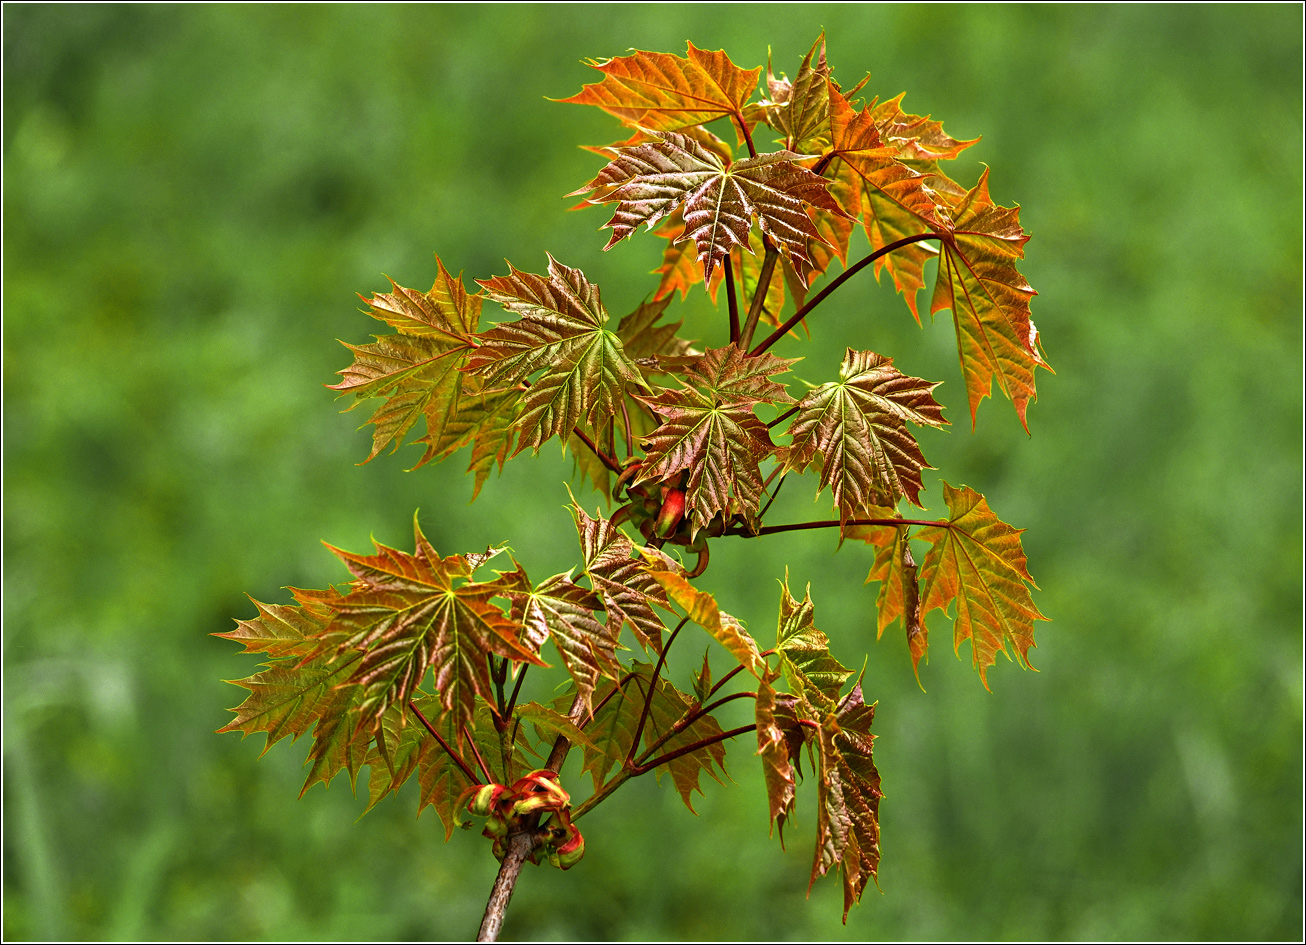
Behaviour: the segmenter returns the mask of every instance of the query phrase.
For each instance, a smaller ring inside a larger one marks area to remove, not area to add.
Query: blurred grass
[[[318,540],[361,551],[370,538],[406,545],[414,508],[439,549],[456,552],[508,540],[533,574],[575,563],[563,484],[571,469],[554,448],[514,462],[473,507],[460,460],[406,475],[416,449],[359,467],[367,439],[321,388],[370,329],[354,294],[433,278],[432,250],[469,278],[543,266],[546,250],[600,282],[610,310],[628,311],[648,290],[659,247],[639,237],[603,255],[602,211],[566,214],[562,195],[593,175],[598,159],[574,147],[621,136],[601,112],[548,103],[594,78],[580,59],[699,45],[791,73],[823,25],[835,75],[934,114],[957,137],[984,136],[954,171],[968,185],[987,162],[995,200],[1022,203],[1036,320],[1057,376],[1041,375],[1028,439],[1005,401],[985,401],[972,436],[948,325],[916,327],[890,287],[854,279],[806,345],[782,348],[810,381],[832,377],[845,344],[891,353],[903,371],[937,379],[955,427],[922,443],[949,482],[973,485],[1024,535],[1043,610],[1034,674],[995,667],[992,696],[948,654],[943,626],[918,690],[901,639],[872,643],[874,588],[861,588],[869,556],[817,534],[719,545],[705,583],[766,640],[786,565],[796,590],[811,581],[818,623],[850,665],[867,655],[867,696],[879,699],[877,758],[885,778],[881,886],[840,926],[838,881],[818,882],[805,904],[813,799],[807,784],[784,852],[767,836],[764,794],[747,745],[731,750],[732,786],[708,785],[695,819],[668,787],[636,781],[587,820],[588,857],[573,871],[531,870],[513,900],[506,936],[563,939],[1300,939],[1302,935],[1301,9],[1295,7],[814,6],[8,6],[4,7],[4,935],[6,939],[440,939],[472,934],[496,865],[474,833],[444,844],[433,816],[414,822],[411,790],[368,815],[342,784],[296,799],[304,749],[214,736],[254,662],[208,636],[290,585],[317,587],[345,576]],[[719,344],[719,317],[691,301],[690,331]],[[811,513],[809,482],[782,495],[787,521]]]

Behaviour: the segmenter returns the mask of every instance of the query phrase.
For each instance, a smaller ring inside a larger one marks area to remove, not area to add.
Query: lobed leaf
[[[573,503],[584,561],[584,570],[608,615],[607,627],[612,638],[618,637],[623,623],[628,623],[642,646],[661,652],[663,622],[652,609],[655,604],[670,611],[670,604],[663,589],[644,569],[635,556],[635,546],[611,522],[600,515],[592,519],[578,506]]]
[[[566,439],[573,428],[582,423],[592,428],[616,413],[627,384],[644,385],[642,376],[615,333],[605,327],[610,319],[596,286],[579,270],[562,265],[550,256],[547,277],[520,271],[510,265],[510,275],[479,281],[490,297],[521,318],[514,322],[501,323],[478,337],[479,345],[469,357],[465,368],[492,386],[516,386],[538,372],[543,372],[526,393],[516,425],[521,435],[515,452],[538,447],[552,435]]]
[[[744,105],[756,87],[761,69],[745,70],[734,65],[724,51],[713,52],[699,49],[689,42],[687,59],[670,54],[638,51],[629,56],[588,62],[605,75],[601,82],[587,85],[579,93],[561,102],[598,106],[630,127],[662,131],[672,131],[726,117],[742,122]]]
[[[842,522],[853,517],[874,498],[884,497],[893,506],[901,496],[918,505],[922,484],[921,471],[928,466],[916,440],[907,429],[907,422],[938,427],[946,424],[940,406],[931,393],[939,385],[899,373],[890,359],[869,351],[847,350],[841,367],[839,381],[818,386],[802,399],[788,429],[792,444],[786,458],[786,468],[802,470],[819,458],[822,466],[820,489],[831,488]]]
[[[825,180],[795,162],[801,156],[787,151],[768,153],[729,163],[686,136],[673,133],[659,133],[654,141],[617,150],[617,156],[578,193],[592,192],[591,202],[617,202],[617,208],[607,226],[614,232],[605,250],[628,236],[643,222],[649,229],[680,208],[686,226],[679,239],[695,241],[706,280],[710,281],[715,266],[737,246],[746,246],[753,219],[800,271],[809,266],[808,240],[822,240],[809,215],[809,208],[842,213],[826,190]]]
[[[664,569],[657,557],[646,556],[647,571],[662,587],[672,602],[683,608],[691,621],[703,628],[735,657],[744,668],[760,679],[767,668],[757,644],[738,619],[720,610],[713,595],[694,588],[681,573]]]
[[[1027,402],[1035,397],[1034,368],[1049,368],[1038,350],[1036,331],[1030,319],[1030,299],[1036,294],[1015,267],[1015,260],[1023,258],[1023,245],[1028,239],[1018,221],[1019,207],[1005,208],[994,204],[988,193],[986,167],[975,187],[958,200],[943,248],[930,313],[952,310],[973,422],[981,400],[990,395],[993,380],[1012,402],[1027,432]]]
[[[1033,621],[1046,619],[1034,604],[1028,587],[1037,587],[1029,573],[1020,540],[1021,532],[996,518],[983,496],[968,487],[954,488],[944,482],[944,497],[951,514],[947,524],[923,528],[915,536],[932,544],[919,570],[922,582],[921,614],[937,609],[947,612],[950,603],[956,605],[954,644],[958,650],[963,640],[971,640],[974,665],[987,689],[986,669],[993,664],[999,650],[1010,658],[1006,645],[1010,641],[1019,664],[1031,669],[1026,653],[1034,646]]]

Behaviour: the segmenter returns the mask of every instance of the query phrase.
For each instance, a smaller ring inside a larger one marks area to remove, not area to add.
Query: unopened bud
[[[673,488],[667,491],[657,518],[656,533],[659,538],[666,538],[672,535],[678,527],[684,515],[685,509],[685,494],[683,490]]]

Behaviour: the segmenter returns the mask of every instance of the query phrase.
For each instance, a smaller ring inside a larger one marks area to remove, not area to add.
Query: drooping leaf
[[[1036,293],[1014,266],[1028,239],[1018,220],[1019,207],[1005,208],[994,204],[988,194],[986,167],[975,187],[953,207],[953,222],[943,246],[930,314],[952,309],[961,363],[973,420],[981,400],[990,395],[993,380],[1011,401],[1027,431],[1026,411],[1028,402],[1036,396],[1034,368],[1048,368],[1036,345],[1037,334],[1030,319],[1030,300]]]
[[[948,222],[946,206],[928,185],[930,178],[898,160],[899,150],[883,140],[870,107],[857,111],[832,82],[828,84],[832,152],[853,174],[836,173],[841,183],[830,190],[850,215],[860,213],[873,251],[907,237],[944,230]],[[877,275],[887,269],[917,320],[916,293],[924,285],[923,264],[939,252],[924,241],[910,244],[880,258],[875,264]]]
[[[832,739],[826,738],[826,725],[822,727],[821,745],[823,770],[833,761],[831,781],[837,776],[838,790],[830,792],[825,799],[832,803],[828,819],[846,827],[840,861],[844,891],[844,922],[851,907],[859,901],[868,881],[876,878],[880,856],[878,810],[881,797],[881,779],[873,760],[873,736],[870,731],[874,716],[874,704],[865,704],[860,681],[841,702],[834,717],[837,727]]]
[[[814,696],[816,712],[811,713],[811,721],[816,721],[819,710],[833,707],[845,682],[853,674],[829,653],[829,638],[814,625],[814,609],[809,589],[801,603],[794,599],[788,587],[786,574],[781,594],[776,650],[780,653],[782,670],[792,693],[809,703]]]
[[[592,519],[577,505],[573,504],[584,561],[584,570],[608,614],[608,630],[612,638],[618,637],[623,623],[628,623],[642,646],[660,652],[663,624],[652,608],[655,604],[670,611],[670,604],[663,589],[644,569],[635,554],[635,546],[611,522],[601,516]]]
[[[876,556],[865,583],[878,581],[880,585],[877,601],[877,638],[897,619],[902,618],[915,674],[919,684],[919,662],[928,649],[928,633],[921,614],[918,569],[910,548],[907,527],[874,525],[848,529],[847,536],[861,538],[876,546]]]
[[[996,518],[983,496],[968,487],[954,488],[944,482],[944,496],[951,515],[945,525],[922,528],[915,536],[932,544],[919,570],[922,582],[921,609],[922,616],[937,608],[947,613],[949,605],[955,603],[954,645],[958,650],[963,640],[971,640],[974,665],[987,689],[986,669],[993,664],[999,650],[1010,658],[1006,643],[1011,643],[1017,662],[1029,669],[1028,650],[1034,646],[1034,620],[1047,620],[1034,604],[1029,588],[1036,586],[1029,573],[1020,539],[1021,532]]]
[[[822,465],[820,489],[830,486],[842,521],[852,518],[873,497],[887,497],[891,506],[901,496],[918,505],[922,485],[921,470],[929,467],[916,441],[907,428],[907,422],[938,427],[946,424],[940,406],[931,393],[939,385],[899,373],[890,359],[869,351],[848,349],[841,367],[839,381],[821,385],[804,396],[788,429],[792,443],[785,466],[800,471],[819,458]]]
[[[708,351],[694,368],[685,373],[682,390],[664,390],[653,396],[637,398],[662,417],[662,424],[643,440],[647,454],[636,481],[674,481],[685,473],[686,513],[691,522],[691,533],[697,533],[719,513],[726,519],[737,513],[750,520],[755,514],[763,489],[759,463],[775,450],[766,427],[753,412],[754,404],[789,401],[782,385],[770,380],[769,376],[788,369],[790,362],[764,356],[747,359],[735,345]]]
[[[547,277],[520,271],[510,265],[510,275],[479,282],[490,297],[521,317],[516,321],[501,323],[478,337],[479,344],[469,356],[466,369],[482,377],[489,386],[513,386],[542,371],[523,398],[521,416],[516,420],[520,434],[517,449],[537,448],[551,436],[568,437],[572,429],[582,423],[592,429],[616,413],[627,384],[642,386],[645,382],[615,332],[605,327],[610,320],[597,288],[579,270],[562,265],[550,256]]]
[[[631,234],[642,222],[650,228],[682,206],[686,230],[679,239],[691,239],[696,243],[705,278],[710,281],[714,267],[736,246],[746,246],[753,219],[801,272],[810,264],[806,251],[808,239],[822,239],[809,216],[809,208],[842,213],[828,193],[823,179],[794,162],[801,156],[787,151],[768,153],[728,163],[690,138],[673,133],[661,133],[654,141],[619,150],[615,158],[578,193],[593,192],[592,202],[617,202],[617,209],[607,225],[614,232],[605,250]]]
[[[796,793],[795,768],[790,759],[789,743],[784,730],[777,721],[777,694],[771,684],[769,675],[759,682],[755,704],[755,715],[757,728],[758,754],[761,758],[767,791],[771,827],[779,825],[782,839],[784,823],[792,815]]]
[[[735,657],[744,668],[760,679],[766,669],[757,644],[738,619],[720,610],[713,595],[696,589],[681,573],[663,569],[657,558],[646,558],[648,572],[662,587],[673,602],[683,608],[691,621],[703,628]]]
[[[687,59],[670,54],[638,51],[629,56],[588,62],[605,75],[601,82],[584,86],[581,92],[561,102],[598,106],[630,127],[670,132],[728,116],[743,122],[743,107],[756,87],[761,69],[745,70],[734,65],[723,51],[714,52],[698,49],[690,42]]]

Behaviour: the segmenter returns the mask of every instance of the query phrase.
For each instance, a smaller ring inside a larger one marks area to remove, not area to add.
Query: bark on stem
[[[490,895],[477,938],[478,942],[497,942],[509,902],[522,868],[533,849],[535,841],[532,832],[523,832],[509,836],[507,844],[507,852],[502,862]]]

